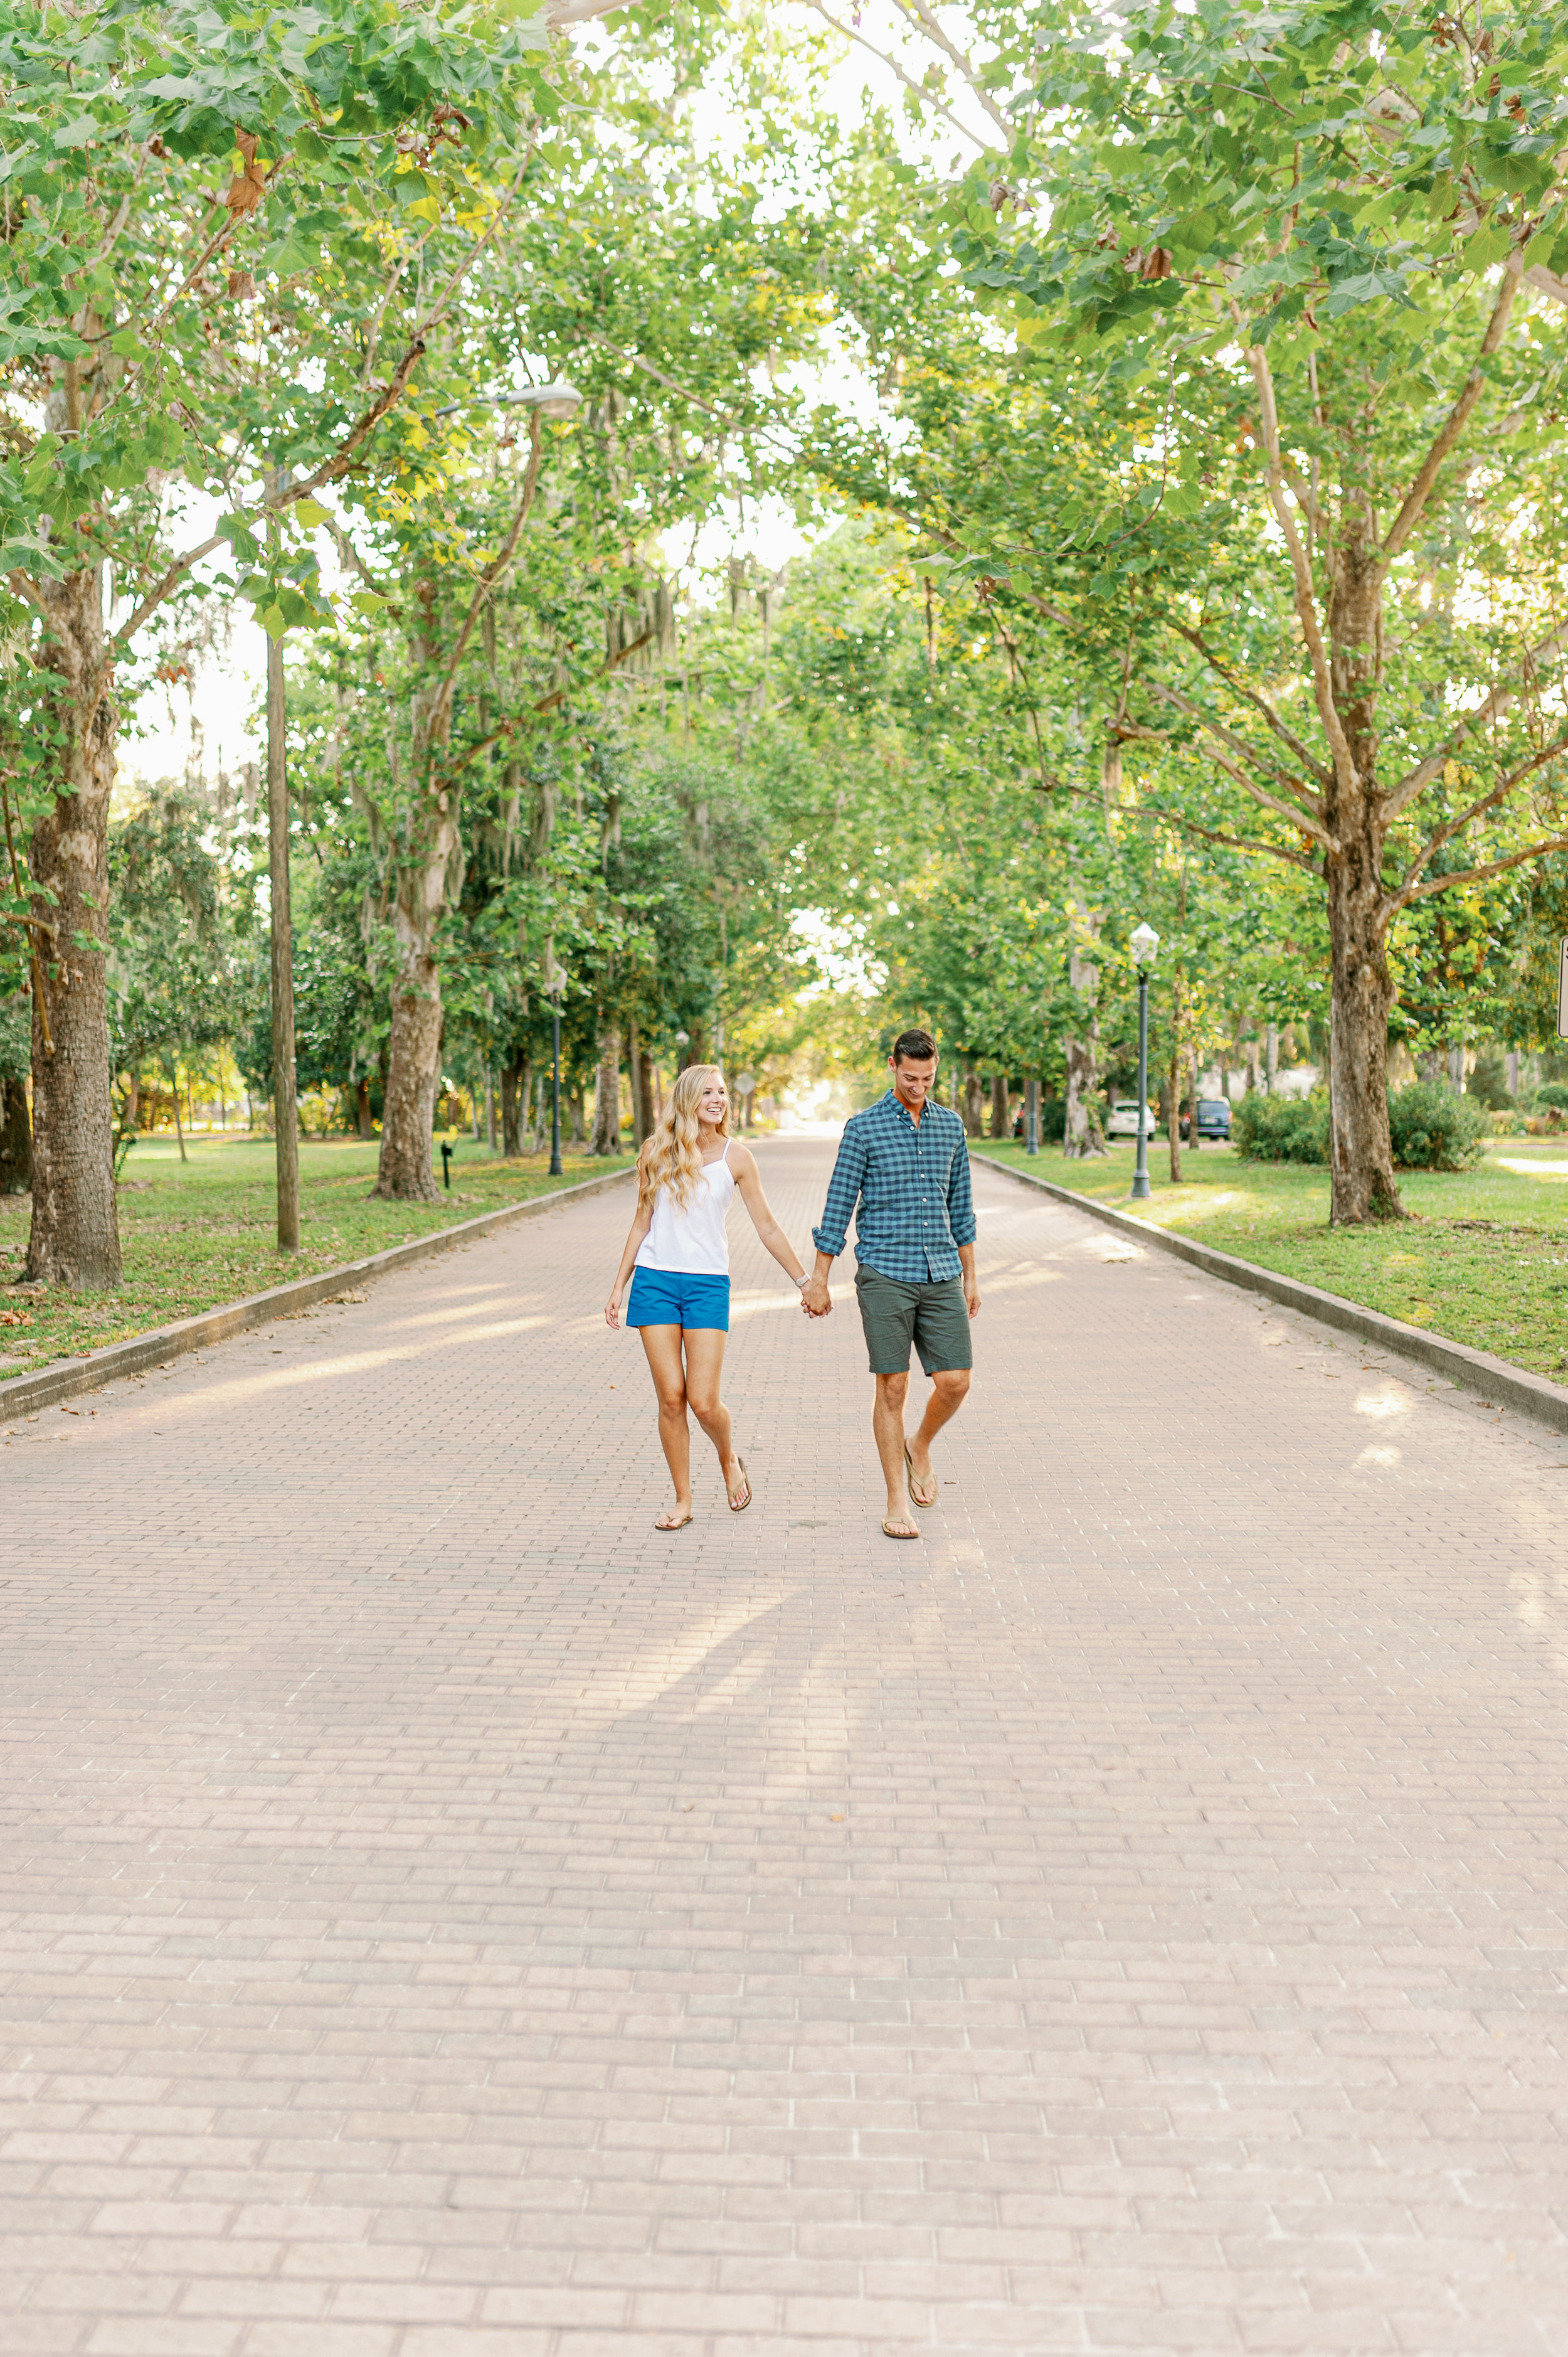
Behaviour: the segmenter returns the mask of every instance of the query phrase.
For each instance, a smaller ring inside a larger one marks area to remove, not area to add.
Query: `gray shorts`
[[[917,1348],[925,1375],[972,1367],[971,1323],[961,1278],[913,1285],[891,1278],[864,1263],[857,1267],[854,1279],[871,1370],[874,1374],[908,1372],[911,1343]]]

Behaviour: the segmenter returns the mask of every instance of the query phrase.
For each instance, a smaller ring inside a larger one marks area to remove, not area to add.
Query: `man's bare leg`
[[[931,1377],[932,1387],[919,1426],[908,1443],[915,1485],[924,1503],[934,1504],[939,1494],[939,1485],[931,1465],[930,1448],[936,1435],[957,1412],[969,1392],[972,1378],[969,1369],[937,1371]]]
[[[886,1485],[886,1521],[892,1534],[917,1534],[918,1528],[905,1497],[904,1417],[908,1382],[908,1372],[892,1374],[876,1373],[873,1422],[877,1448]]]

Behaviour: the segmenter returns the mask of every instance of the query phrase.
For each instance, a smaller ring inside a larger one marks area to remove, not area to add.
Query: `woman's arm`
[[[736,1142],[730,1146],[729,1162],[739,1192],[763,1246],[798,1286],[804,1279],[806,1271],[768,1206],[755,1159],[749,1149]]]
[[[637,1254],[650,1227],[653,1209],[650,1203],[639,1209],[630,1226],[615,1282],[605,1309],[606,1323],[614,1329],[619,1328],[621,1297],[629,1280]]]

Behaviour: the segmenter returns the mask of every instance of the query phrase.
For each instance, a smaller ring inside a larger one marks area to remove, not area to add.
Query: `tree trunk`
[[[657,1100],[657,1071],[644,1053],[640,1060],[639,1081],[639,1097],[641,1135],[644,1141],[651,1135],[656,1125],[660,1109]]]
[[[1063,1157],[1072,1159],[1105,1155],[1107,1151],[1100,1103],[1098,1063],[1099,1030],[1097,1005],[1100,975],[1098,965],[1074,946],[1069,957],[1069,984],[1086,1012],[1076,1032],[1064,1039],[1065,1089]]]
[[[178,1095],[177,1067],[171,1068],[171,1100],[180,1162],[184,1165],[188,1160],[182,1128]]]
[[[518,1158],[523,1153],[521,1108],[526,1112],[530,1101],[531,1069],[529,1057],[525,1054],[503,1065],[500,1071],[501,1145],[503,1158]]]
[[[355,1085],[355,1119],[357,1133],[360,1139],[369,1140],[373,1135],[369,1077],[365,1075],[359,1078]]]
[[[631,1115],[634,1149],[639,1151],[648,1133],[644,1109],[645,1102],[642,1053],[637,1023],[633,1017],[628,1024],[628,1045]]]
[[[619,1086],[620,1028],[618,1021],[611,1017],[601,1029],[596,1091],[596,1112],[591,1153],[597,1157],[617,1155],[620,1149]]]
[[[446,903],[448,867],[459,852],[455,788],[433,798],[424,854],[403,872],[392,913],[399,966],[392,985],[390,1049],[376,1197],[435,1201],[439,1192],[433,1174],[431,1146],[438,1084],[443,1015],[435,938]]]
[[[564,1092],[569,1116],[568,1145],[581,1151],[586,1143],[585,1128],[585,1096],[582,1085],[573,1084]]]
[[[29,1193],[32,1182],[32,1144],[25,1081],[17,1075],[0,1078],[0,1196],[16,1196]]]
[[[1008,1139],[1011,1135],[1010,1089],[1008,1077],[1004,1074],[993,1077],[991,1093],[991,1135],[993,1139]]]
[[[983,1084],[972,1060],[966,1059],[963,1079],[963,1099],[961,1115],[967,1135],[979,1138],[983,1133]]]
[[[1395,993],[1387,960],[1380,876],[1382,845],[1369,812],[1356,830],[1343,812],[1331,812],[1331,822],[1344,849],[1326,856],[1333,965],[1329,1064],[1330,1096],[1331,1224],[1354,1224],[1404,1216],[1393,1169],[1387,1093],[1387,1025]]]
[[[107,829],[117,723],[103,624],[102,568],[96,567],[34,587],[48,616],[39,664],[50,683],[54,721],[59,732],[60,769],[54,806],[34,830],[30,850],[34,918],[51,929],[50,953],[41,961],[45,988],[33,996],[33,1188],[27,1275],[32,1281],[86,1288],[114,1287],[122,1278],[122,1259],[113,1170],[113,1117],[106,991],[106,953],[102,942],[108,905]]]
[[[1179,1082],[1179,1050],[1173,1041],[1166,1077],[1165,1109],[1169,1159],[1169,1176],[1173,1183],[1180,1183],[1182,1175],[1181,1162]]]
[[[1266,1073],[1266,1090],[1272,1096],[1274,1092],[1278,1069],[1279,1045],[1279,1031],[1277,1024],[1271,1021],[1267,1027]]]
[[[424,996],[401,980],[392,1000],[391,1048],[375,1196],[387,1199],[435,1201],[439,1192],[432,1172],[432,1147],[442,1014],[438,996]]]

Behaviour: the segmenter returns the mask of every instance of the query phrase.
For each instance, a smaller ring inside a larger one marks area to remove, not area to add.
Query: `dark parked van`
[[[1230,1142],[1231,1107],[1228,1099],[1212,1099],[1199,1098],[1197,1102],[1197,1136],[1199,1142]],[[1184,1116],[1181,1123],[1181,1134],[1184,1139],[1191,1137],[1191,1116]]]

